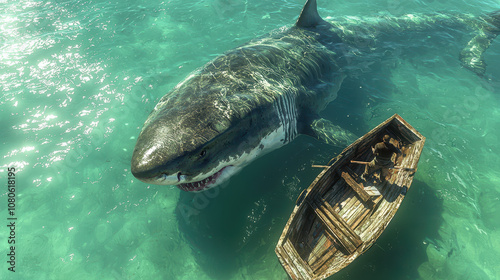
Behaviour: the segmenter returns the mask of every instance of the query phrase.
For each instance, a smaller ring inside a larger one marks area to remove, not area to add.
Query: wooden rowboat
[[[307,189],[302,192],[278,242],[275,250],[281,264],[292,279],[323,279],[341,270],[370,248],[388,225],[398,209],[411,185],[424,144],[425,138],[402,118],[396,114],[354,142],[333,159],[333,164],[327,165]],[[402,150],[402,154],[393,156],[393,161],[398,168],[390,170],[385,182],[373,183],[369,180],[366,182],[360,178],[366,166],[350,161],[368,162],[372,160],[373,156],[371,147],[380,142],[385,133],[392,137],[391,142]]]

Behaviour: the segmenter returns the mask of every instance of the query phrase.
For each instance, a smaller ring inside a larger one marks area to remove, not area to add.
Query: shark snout
[[[187,180],[187,176],[183,174],[175,168],[166,168],[164,164],[156,164],[155,161],[150,158],[147,159],[143,158],[138,153],[133,155],[131,165],[131,171],[134,177],[145,183],[148,183],[160,185],[177,185],[182,183]]]
[[[150,172],[138,169],[132,166],[132,174],[138,179],[143,182],[161,185],[176,185],[186,181],[186,176],[179,172],[170,173],[170,174],[166,173]]]
[[[135,177],[141,181],[147,183],[167,185],[171,185],[178,184],[181,179],[181,173],[174,169],[165,168],[165,165],[161,163],[159,158],[158,158],[153,155],[149,155],[146,153],[144,153],[140,150],[136,149],[133,154],[131,164],[131,171],[134,177]]]

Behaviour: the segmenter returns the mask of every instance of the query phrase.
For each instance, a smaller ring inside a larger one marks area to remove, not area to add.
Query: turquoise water
[[[0,231],[1,279],[287,279],[274,253],[274,247],[293,207],[296,197],[320,172],[309,167],[313,163],[324,164],[340,150],[302,136],[283,148],[255,161],[222,187],[196,195],[182,192],[175,187],[147,185],[136,180],[130,173],[131,154],[142,124],[158,100],[192,71],[222,53],[266,32],[294,22],[302,7],[304,0],[124,1],[21,1],[1,2],[0,117],[1,121],[0,178],[7,185],[7,168],[16,167],[16,273],[7,270],[8,230],[4,225]],[[457,54],[463,46],[447,38],[414,53],[403,54],[387,61],[383,71],[369,72],[344,84],[338,99],[326,109],[323,115],[361,135],[396,112],[401,115],[428,138],[413,185],[399,212],[377,243],[366,253],[331,279],[500,279],[500,148],[500,37],[485,54],[489,76],[486,80],[460,67]],[[393,0],[338,2],[319,0],[321,16],[363,16],[452,10],[477,14],[500,9],[500,3],[492,1],[404,1]],[[3,223],[7,223],[7,193],[5,189],[0,195],[0,211]]]

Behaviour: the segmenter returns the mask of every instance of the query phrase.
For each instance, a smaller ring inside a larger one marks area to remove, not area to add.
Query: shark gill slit
[[[297,110],[295,104],[295,99],[293,94],[283,94],[277,100],[275,108],[281,125],[284,132],[284,144],[285,144],[291,141],[296,137],[297,133],[296,134],[297,128]]]

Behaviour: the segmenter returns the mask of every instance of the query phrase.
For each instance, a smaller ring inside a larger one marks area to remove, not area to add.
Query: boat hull
[[[282,265],[292,279],[323,279],[332,275],[348,265],[371,247],[395,215],[411,186],[426,138],[396,114],[351,144],[332,160],[332,164],[326,166],[306,190],[301,194],[280,238],[275,251]],[[369,162],[373,157],[371,147],[378,143],[385,134],[389,134],[394,144],[401,148],[402,154],[393,156],[393,161],[398,168],[392,169],[384,182],[381,178],[364,181],[360,177],[366,167],[358,162]]]

